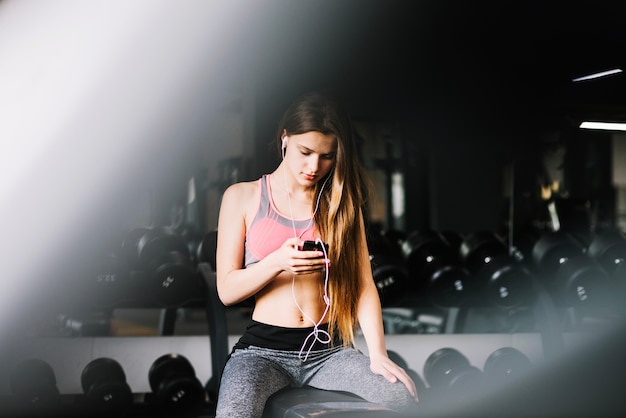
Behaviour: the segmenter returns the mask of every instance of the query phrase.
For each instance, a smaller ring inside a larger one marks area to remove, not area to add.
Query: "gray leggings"
[[[311,352],[305,363],[300,360],[298,351],[285,351],[251,346],[244,349],[238,349],[233,352],[223,371],[217,405],[216,418],[236,417],[241,418],[257,418],[262,416],[266,401],[272,394],[287,386],[298,387],[306,385],[321,389],[350,392],[368,401],[402,412],[409,411],[416,403],[402,382],[391,383],[381,376],[373,374],[369,367],[369,358],[359,351],[353,348],[334,347]]]

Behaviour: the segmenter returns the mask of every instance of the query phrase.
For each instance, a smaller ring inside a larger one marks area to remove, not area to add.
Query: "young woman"
[[[363,216],[365,174],[359,163],[353,128],[348,115],[337,102],[322,94],[310,93],[296,100],[287,110],[279,124],[277,139],[282,161],[274,171],[255,181],[233,184],[224,193],[219,217],[216,266],[219,297],[225,305],[233,305],[254,296],[255,303],[250,324],[230,355],[222,375],[217,406],[217,417],[261,417],[268,396],[285,387],[307,385],[321,389],[351,392],[369,401],[406,412],[416,405],[417,397],[414,383],[404,370],[388,358],[384,337],[380,302],[370,266]],[[359,326],[369,349],[367,356],[355,347],[354,330]],[[308,250],[303,247],[304,241],[313,241],[318,249]]]

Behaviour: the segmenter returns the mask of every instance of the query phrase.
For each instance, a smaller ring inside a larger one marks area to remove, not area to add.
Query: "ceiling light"
[[[616,68],[618,69],[614,69],[606,71],[595,73],[580,77],[572,79],[573,82],[577,82],[589,80],[607,76],[619,73],[623,72],[622,71],[622,69]]]
[[[578,126],[582,129],[590,129],[603,130],[622,131],[626,131],[626,123],[608,122],[600,122],[584,121]]]

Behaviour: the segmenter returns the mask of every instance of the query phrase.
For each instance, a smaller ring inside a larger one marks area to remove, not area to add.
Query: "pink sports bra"
[[[246,267],[259,261],[278,248],[289,238],[294,237],[294,225],[296,235],[303,240],[315,240],[315,232],[311,219],[299,220],[293,220],[282,215],[277,211],[271,198],[270,177],[266,173],[259,181],[260,187],[260,200],[257,212],[246,233],[245,242],[244,265]]]

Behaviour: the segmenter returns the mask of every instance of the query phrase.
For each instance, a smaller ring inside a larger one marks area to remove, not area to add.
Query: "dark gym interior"
[[[622,416],[626,411],[620,392],[625,380],[626,216],[626,134],[620,126],[586,128],[583,122],[626,123],[625,32],[623,21],[626,4],[603,0],[594,2],[406,0],[223,1],[113,0],[32,2],[0,0],[0,165],[0,216],[3,288],[0,294],[0,416],[40,416],[213,417],[218,379],[225,355],[247,324],[251,306],[222,307],[214,289],[215,242],[221,193],[233,182],[256,179],[280,162],[274,139],[276,123],[292,99],[309,90],[329,90],[345,102],[357,127],[360,157],[375,187],[366,210],[371,265],[381,298],[388,350],[412,374],[421,392],[415,416],[527,417]],[[265,410],[268,417],[355,416],[391,416],[345,395],[303,391],[275,397]],[[347,409],[328,407],[340,401]]]

